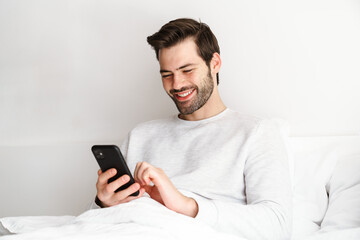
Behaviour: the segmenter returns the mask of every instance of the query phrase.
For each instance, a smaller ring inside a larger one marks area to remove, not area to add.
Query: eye
[[[189,69],[182,71],[185,73],[189,73],[193,71],[193,69]]]
[[[169,77],[173,74],[164,74],[166,75],[162,75],[163,80],[164,79]]]

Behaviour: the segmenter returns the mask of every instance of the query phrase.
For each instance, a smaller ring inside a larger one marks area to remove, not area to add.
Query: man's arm
[[[245,165],[244,172],[244,176],[238,175],[245,178],[245,188],[247,205],[240,203],[215,200],[211,200],[193,193],[183,193],[188,196],[194,198],[197,202],[199,207],[199,211],[196,218],[222,231],[230,232],[248,239],[290,239],[292,216],[292,193],[291,188],[290,173],[288,165],[288,158],[283,139],[277,126],[273,123],[266,120],[259,125],[256,133],[252,140],[251,146],[248,151],[248,156]]]
[[[195,217],[198,212],[198,206],[195,200],[184,195],[179,191],[176,188],[168,177],[162,169],[155,167],[150,164],[146,162],[139,162],[136,166],[134,174],[134,178],[136,182],[140,183],[142,188],[149,194],[151,198],[159,202],[164,205],[171,210],[184,215],[191,217]]]
[[[277,240],[290,238],[291,230],[291,215],[287,209],[277,203],[267,202],[245,205],[238,203],[207,199],[200,196],[189,195],[195,199],[199,205],[199,212],[196,218],[208,224],[218,230],[237,235],[249,239],[272,239]]]

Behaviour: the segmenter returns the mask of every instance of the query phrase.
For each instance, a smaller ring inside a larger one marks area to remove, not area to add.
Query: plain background
[[[157,31],[162,25],[175,18],[188,17],[203,21],[209,25],[217,37],[220,45],[223,65],[220,74],[220,93],[226,105],[235,110],[267,117],[283,118],[289,122],[292,136],[355,135],[360,133],[360,1],[354,0],[310,0],[296,1],[280,0],[234,1],[194,0],[173,1],[159,0],[146,1],[42,0],[0,0],[0,216],[80,214],[86,208],[86,204],[94,197],[97,165],[90,152],[91,145],[105,143],[120,144],[128,132],[137,124],[144,121],[176,114],[177,110],[162,88],[158,65],[154,52],[146,42],[146,37]]]

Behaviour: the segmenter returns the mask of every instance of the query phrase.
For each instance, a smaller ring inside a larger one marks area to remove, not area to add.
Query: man
[[[219,78],[218,74],[221,66],[220,50],[216,38],[206,24],[190,19],[177,19],[166,24],[156,33],[148,37],[148,42],[154,49],[160,65],[160,72],[164,89],[176,105],[180,113],[175,117],[143,123],[132,130],[121,149],[128,163],[130,170],[134,170],[135,183],[125,190],[114,193],[117,188],[129,181],[129,176],[123,176],[108,185],[107,180],[117,173],[113,168],[103,173],[99,169],[97,187],[97,205],[107,207],[131,201],[142,196],[146,192],[154,199],[173,211],[198,219],[222,231],[231,232],[250,239],[286,239],[290,237],[291,219],[291,193],[290,180],[286,154],[279,129],[270,121],[238,113],[227,108],[222,101],[218,90]],[[128,196],[139,190],[140,194],[136,197]]]

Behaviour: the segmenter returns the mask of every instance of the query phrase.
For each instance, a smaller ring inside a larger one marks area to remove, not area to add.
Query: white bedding
[[[242,238],[217,231],[194,219],[172,212],[160,204],[149,198],[144,197],[137,200],[110,208],[89,210],[78,216],[50,216],[10,217],[0,219],[0,234],[2,240],[11,239],[22,239],[20,240],[33,239],[39,240],[46,239],[126,239],[154,239],[158,240],[181,239],[208,239],[245,240]],[[339,239],[354,240],[360,239],[360,228],[356,228],[327,232],[323,233],[319,232],[309,237],[300,240],[335,240]]]
[[[239,240],[244,239],[234,236],[219,232],[200,222],[192,218],[172,212],[162,205],[147,197],[144,197],[128,203],[109,208],[90,210],[76,217],[69,216],[49,217],[45,216],[33,217],[13,217],[0,219],[0,234],[18,233],[4,236],[0,239],[19,239],[23,240],[30,239],[58,239],[140,239],[155,239],[159,240],[164,239],[220,239]]]
[[[23,240],[30,239],[80,239],[155,239],[159,240],[164,239],[212,239],[245,240],[243,238],[216,231],[208,226],[192,218],[175,213],[169,210],[160,204],[149,198],[144,197],[131,202],[109,208],[89,210],[78,216],[40,216],[18,217],[9,217],[0,219],[0,235],[2,240],[11,239],[19,239]],[[318,232],[306,238],[297,238],[293,240],[338,240],[342,239],[351,240],[356,240],[360,239],[360,228],[355,228],[326,232]]]
[[[291,240],[359,240],[360,238],[360,227],[356,228],[351,228],[347,229],[337,230],[326,232],[319,231],[312,235],[304,238],[295,238]]]

